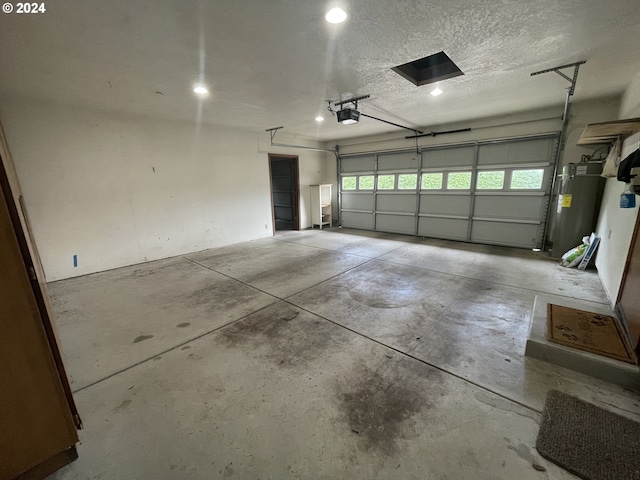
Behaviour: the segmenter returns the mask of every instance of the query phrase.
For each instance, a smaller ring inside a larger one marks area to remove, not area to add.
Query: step
[[[640,367],[614,359],[551,342],[546,338],[547,320],[547,304],[550,303],[616,317],[615,313],[608,305],[565,297],[552,295],[540,294],[535,297],[534,303],[531,315],[529,333],[526,344],[525,356],[548,362],[595,378],[619,385],[632,391],[640,393]]]

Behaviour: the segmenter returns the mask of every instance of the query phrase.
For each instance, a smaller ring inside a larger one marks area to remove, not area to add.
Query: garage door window
[[[398,189],[405,190],[415,190],[417,187],[417,174],[402,174],[398,176]]]
[[[484,171],[478,172],[476,187],[479,190],[485,190],[490,189],[499,190],[503,188],[504,184],[505,171],[503,170],[501,171]]]
[[[355,176],[351,176],[349,177],[343,177],[342,180],[342,189],[345,190],[355,190],[356,188],[356,178]]]
[[[542,189],[544,174],[544,169],[533,169],[531,170],[514,170],[512,174],[510,189]]]
[[[421,189],[426,190],[438,190],[442,188],[443,177],[443,173],[427,173],[422,175]]]
[[[361,176],[359,177],[358,178],[358,189],[361,190],[373,190],[374,186],[374,176]]]
[[[470,189],[471,183],[471,171],[467,172],[452,172],[448,173],[447,178],[447,189],[452,190],[466,190]]]
[[[378,190],[393,190],[395,185],[395,175],[382,175],[378,176],[378,182],[377,184]]]

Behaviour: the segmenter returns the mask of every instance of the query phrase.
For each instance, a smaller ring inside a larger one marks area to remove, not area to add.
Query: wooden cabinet
[[[81,427],[56,339],[52,315],[47,294],[44,276],[35,245],[29,233],[28,222],[14,168],[0,127],[0,270],[0,365],[0,480],[35,480],[43,478],[76,458],[77,428]]]
[[[323,184],[321,185],[310,185],[311,201],[311,218],[312,228],[317,226],[321,229],[325,226],[332,226],[332,184]]]

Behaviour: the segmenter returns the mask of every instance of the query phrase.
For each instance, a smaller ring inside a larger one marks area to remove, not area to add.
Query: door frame
[[[295,200],[293,203],[294,229],[300,231],[300,194],[299,171],[299,156],[295,155],[281,154],[269,153],[268,156],[269,171],[270,193],[272,220],[272,235],[275,235],[276,230],[275,225],[275,212],[273,200],[273,194],[272,173],[271,162],[273,158],[285,158],[293,160],[294,191],[293,189]]]

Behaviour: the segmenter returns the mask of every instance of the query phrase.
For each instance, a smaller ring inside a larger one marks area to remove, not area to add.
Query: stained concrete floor
[[[541,254],[519,250],[369,232],[333,229],[282,233],[270,238],[52,283],[50,288],[72,387],[86,428],[81,432],[80,459],[50,477],[54,479],[443,479],[566,479],[577,478],[539,457],[534,446],[545,396],[549,389],[559,389],[640,421],[640,394],[523,356],[534,295],[542,292],[603,303],[607,301],[596,273],[564,269]]]

